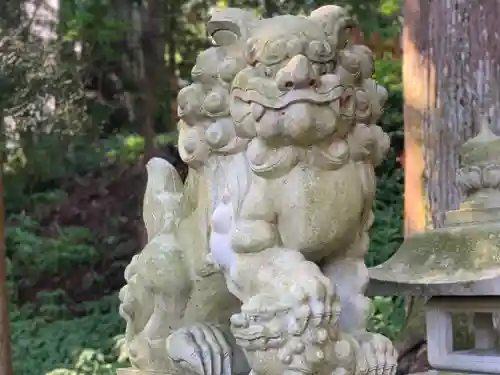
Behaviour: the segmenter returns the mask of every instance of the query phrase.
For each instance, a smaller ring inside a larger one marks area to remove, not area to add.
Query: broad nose
[[[278,72],[276,76],[277,85],[280,90],[285,91],[295,89],[305,89],[316,85],[316,78],[310,62],[304,55],[296,55],[280,70]]]

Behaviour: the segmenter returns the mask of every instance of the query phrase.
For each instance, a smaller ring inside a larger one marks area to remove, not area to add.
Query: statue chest
[[[322,170],[305,166],[297,166],[288,174],[277,181],[275,201],[278,218],[277,224],[284,246],[301,250],[311,260],[318,260],[349,245],[358,232],[364,205],[363,189],[359,173],[354,163],[349,163],[338,170],[332,171]]]

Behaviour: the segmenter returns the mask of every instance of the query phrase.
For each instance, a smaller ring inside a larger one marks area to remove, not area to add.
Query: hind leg
[[[367,248],[368,240],[368,234],[362,233],[348,251],[338,256],[333,256],[323,265],[322,270],[326,277],[336,286],[336,290],[341,304],[341,311],[339,319],[339,326],[345,332],[351,332],[364,331],[371,313],[371,301],[364,295],[369,281],[369,273],[364,261],[365,248]]]

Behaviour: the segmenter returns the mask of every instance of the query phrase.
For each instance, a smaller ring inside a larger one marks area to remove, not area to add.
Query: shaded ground
[[[427,358],[427,344],[425,339],[418,339],[414,343],[406,342],[402,342],[398,349],[399,354],[398,367],[398,371],[397,375],[401,375],[424,372],[431,369],[428,363]]]
[[[94,236],[93,242],[100,252],[98,261],[88,265],[80,265],[59,274],[40,277],[25,286],[18,289],[18,301],[22,303],[31,302],[36,305],[40,292],[63,290],[67,296],[69,307],[85,301],[95,301],[120,289],[124,283],[123,275],[124,269],[134,254],[141,249],[144,238],[144,232],[141,214],[142,202],[146,179],[143,161],[125,164],[112,163],[81,177],[67,181],[60,187],[67,194],[65,199],[43,207],[39,207],[31,214],[40,224],[42,236],[57,237],[63,227],[81,227],[89,229]],[[156,154],[173,163],[184,177],[185,168],[174,147],[168,146]]]
[[[77,179],[68,182],[61,187],[67,193],[67,198],[52,205],[37,209],[33,216],[41,223],[41,235],[57,237],[61,227],[83,227],[92,231],[94,242],[100,253],[98,261],[90,265],[77,266],[56,276],[50,275],[38,278],[33,284],[19,290],[19,303],[36,302],[38,294],[43,291],[64,290],[71,301],[78,303],[83,301],[96,300],[119,289],[124,282],[123,277],[124,268],[135,252],[140,249],[141,218],[139,211],[144,180],[144,176],[141,165],[110,165]]]

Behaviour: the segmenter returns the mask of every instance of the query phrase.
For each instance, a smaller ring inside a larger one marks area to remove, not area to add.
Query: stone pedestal
[[[457,371],[466,371],[470,373],[487,373],[500,374],[500,358],[496,344],[496,336],[493,324],[493,315],[500,307],[500,297],[465,297],[456,296],[452,297],[433,297],[426,306],[426,319],[429,363],[435,368]],[[453,349],[453,333],[451,313],[470,313],[474,315],[473,329],[474,333],[474,349],[458,351]]]

